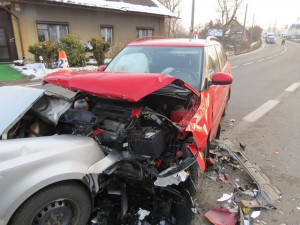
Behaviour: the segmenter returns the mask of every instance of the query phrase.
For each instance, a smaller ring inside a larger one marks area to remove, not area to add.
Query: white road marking
[[[283,45],[284,49],[284,50],[278,54],[282,54],[286,52],[287,50],[288,49],[284,46]]]
[[[259,62],[264,61],[266,59],[261,59],[259,60],[257,61]]]
[[[254,63],[252,62],[247,63],[243,64],[244,66],[249,65]]]
[[[254,122],[260,118],[265,114],[268,112],[277,105],[280,101],[274,100],[269,100],[258,108],[256,109],[252,112],[244,117],[243,120],[249,122]]]
[[[300,88],[300,83],[298,82],[296,82],[292,84],[287,88],[284,90],[287,92],[291,92],[295,91],[299,86]]]
[[[232,66],[231,68],[233,69],[239,67],[237,66]]]

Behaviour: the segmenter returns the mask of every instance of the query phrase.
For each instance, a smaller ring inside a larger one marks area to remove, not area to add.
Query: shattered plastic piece
[[[226,201],[232,198],[233,197],[233,193],[229,194],[223,194],[223,196],[216,201],[220,202]]]
[[[245,215],[243,218],[243,225],[251,225],[250,220],[250,219],[249,215]]]
[[[233,123],[229,123],[230,126],[233,126]]]
[[[236,205],[235,207],[231,208],[229,208],[229,211],[233,213],[238,213],[238,206]]]
[[[300,210],[300,207],[297,207],[297,210]]]
[[[277,149],[276,151],[275,149],[275,154],[279,154],[280,151]]]
[[[139,220],[141,221],[145,219],[145,217],[149,215],[151,213],[149,211],[139,208],[139,211],[137,213],[139,216]]]
[[[251,208],[249,208],[243,205],[241,208],[242,208],[243,213],[248,214],[251,210]]]
[[[197,208],[191,208],[192,211],[195,215],[197,212]]]
[[[251,217],[255,219],[260,215],[261,211],[253,211],[251,215]]]
[[[186,171],[183,170],[179,172],[166,177],[158,177],[156,181],[153,183],[157,186],[166,187],[166,186],[174,184],[177,185],[181,182],[187,181],[186,180],[189,175]],[[165,172],[163,171],[161,174],[162,174]]]
[[[219,180],[220,180],[224,183],[228,183],[228,179],[226,175],[221,173],[219,175]]]
[[[230,119],[230,122],[235,122],[235,119]]]
[[[235,225],[237,221],[235,217],[235,214],[231,212],[227,209],[219,208],[214,206],[213,205],[207,213],[205,213],[205,217],[211,222],[216,225]]]
[[[255,195],[254,191],[247,190],[243,192],[243,194],[248,195],[252,197],[255,197]]]

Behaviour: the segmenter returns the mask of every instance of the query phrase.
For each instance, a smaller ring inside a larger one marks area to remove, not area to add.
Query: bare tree
[[[180,37],[183,35],[185,35],[185,31],[181,24],[179,20],[181,13],[179,6],[182,1],[183,0],[160,0],[160,2],[172,12],[175,16],[176,17],[168,18],[166,19],[165,24],[165,31],[167,36],[170,37]]]
[[[221,16],[220,21],[223,26],[225,26],[229,24],[235,19],[237,12],[239,9],[243,1],[244,0],[218,0],[219,11],[221,14]]]
[[[220,12],[221,16],[219,20],[223,28],[223,37],[221,38],[224,38],[226,30],[228,30],[232,21],[235,20],[237,13],[243,1],[244,0],[218,0],[218,11]]]

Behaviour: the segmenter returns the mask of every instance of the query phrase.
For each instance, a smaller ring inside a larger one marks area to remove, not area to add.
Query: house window
[[[105,41],[110,42],[108,43],[113,44],[113,27],[111,26],[101,26],[101,38]]]
[[[56,42],[58,42],[60,37],[69,33],[69,27],[67,23],[60,23],[42,22],[38,22],[37,25],[38,38],[39,42],[47,41],[48,40]]]
[[[137,37],[140,38],[149,36],[153,36],[154,32],[155,31],[151,28],[137,28]]]

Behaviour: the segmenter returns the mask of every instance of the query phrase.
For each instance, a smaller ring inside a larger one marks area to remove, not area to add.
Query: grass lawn
[[[21,73],[13,69],[9,66],[12,63],[10,62],[1,62],[0,65],[0,82],[7,81],[21,80],[23,77]]]

